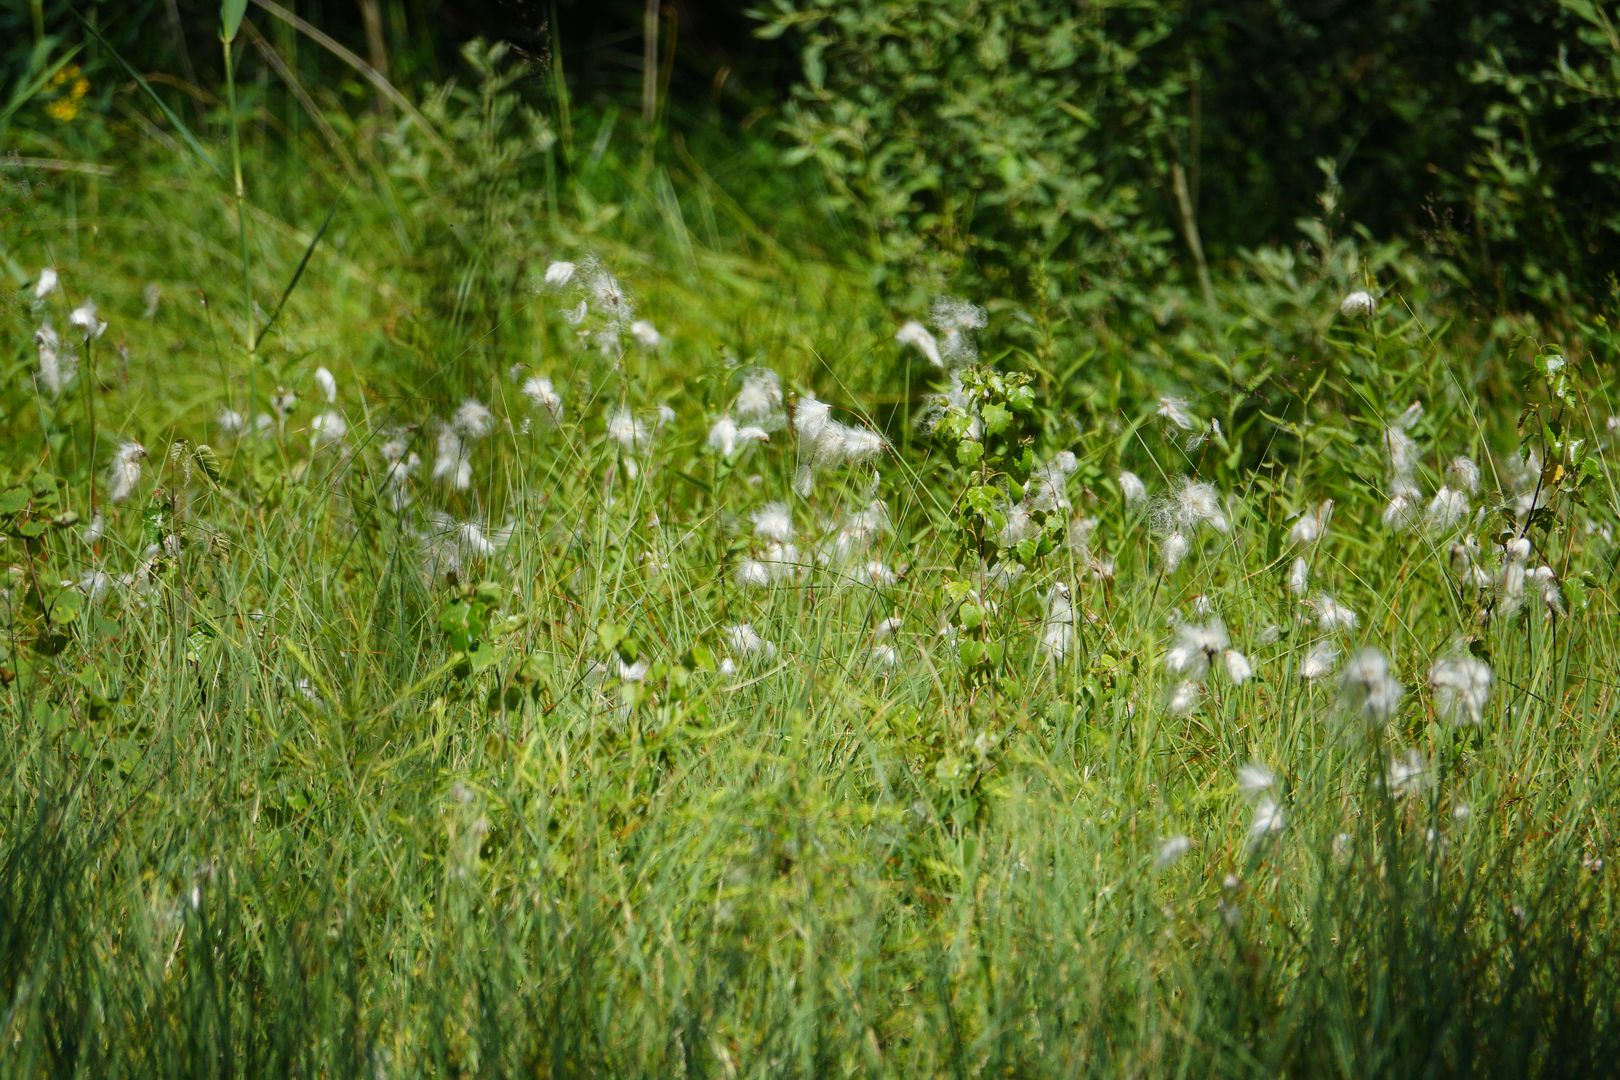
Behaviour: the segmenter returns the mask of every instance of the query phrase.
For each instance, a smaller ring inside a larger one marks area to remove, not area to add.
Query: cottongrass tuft
[[[1163,870],[1173,865],[1191,850],[1192,844],[1191,840],[1185,835],[1174,835],[1163,840],[1160,844],[1153,861],[1153,867],[1157,870]]]
[[[147,458],[147,451],[141,443],[131,440],[120,444],[109,467],[108,482],[108,499],[116,504],[128,498],[139,484],[142,473],[142,462]]]
[[[1459,655],[1437,660],[1429,670],[1429,684],[1433,693],[1436,711],[1443,720],[1454,725],[1476,725],[1480,723],[1489,698],[1493,675],[1488,663],[1471,656]]]
[[[1147,498],[1147,493],[1145,485],[1138,475],[1133,472],[1122,470],[1118,475],[1117,480],[1122,498],[1127,506],[1137,505]]]
[[[894,340],[902,346],[914,347],[937,369],[945,366],[938,343],[933,335],[919,322],[911,321],[904,324],[896,334]]]
[[[1341,696],[1346,712],[1371,726],[1380,726],[1390,721],[1398,710],[1403,694],[1403,687],[1391,674],[1387,658],[1381,651],[1370,647],[1359,650],[1347,663],[1341,675]]]
[[[71,348],[64,350],[56,333],[49,323],[44,323],[35,331],[35,342],[38,354],[38,383],[54,398],[73,382],[77,372],[77,356]]]
[[[1340,314],[1354,318],[1369,318],[1375,313],[1377,304],[1375,299],[1369,291],[1357,289],[1349,293],[1342,298],[1339,307]]]
[[[1046,594],[1042,636],[1038,644],[1041,655],[1053,661],[1060,662],[1072,655],[1074,640],[1074,612],[1070,588],[1065,582],[1055,582]]]
[[[531,402],[534,407],[543,411],[553,423],[561,422],[563,414],[563,400],[550,378],[545,376],[534,376],[527,379],[521,387],[521,393]]]

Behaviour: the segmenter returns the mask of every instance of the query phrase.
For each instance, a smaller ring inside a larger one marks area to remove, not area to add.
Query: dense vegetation
[[[734,21],[684,5],[460,9],[453,35],[421,32],[440,7],[33,3],[0,12],[6,58],[0,300],[0,734],[0,1071],[9,1074],[1072,1075],[1577,1075],[1603,1073],[1620,1047],[1614,870],[1617,601],[1613,142],[1620,46],[1601,6],[1225,5],[773,1]]]

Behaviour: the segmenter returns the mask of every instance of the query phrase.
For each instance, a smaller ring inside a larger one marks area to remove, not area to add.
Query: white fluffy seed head
[[[733,412],[744,421],[760,422],[772,418],[777,418],[783,404],[783,395],[779,379],[775,372],[767,368],[753,368],[745,374],[733,405]]]
[[[1128,506],[1137,504],[1144,500],[1147,494],[1145,485],[1138,475],[1133,472],[1122,470],[1117,478],[1123,500]]]
[[[899,345],[914,347],[936,368],[944,368],[944,362],[937,342],[933,335],[920,322],[910,321],[903,325],[895,336],[895,340]]]
[[[1376,312],[1376,300],[1369,291],[1359,289],[1349,293],[1342,298],[1339,307],[1341,314],[1350,317],[1370,318]]]
[[[322,366],[317,368],[314,374],[315,381],[324,401],[329,404],[335,403],[337,396],[337,386],[334,376],[326,367]]]
[[[647,320],[635,320],[630,327],[630,332],[633,339],[643,348],[647,350],[655,350],[662,341],[661,333]]]
[[[1244,797],[1252,800],[1269,793],[1276,783],[1275,775],[1271,769],[1257,762],[1251,762],[1240,767],[1237,774],[1237,780],[1239,791]]]
[[[1312,646],[1301,663],[1300,676],[1307,681],[1315,681],[1328,675],[1332,672],[1338,656],[1337,648],[1330,642],[1320,642]]]
[[[34,335],[38,356],[38,381],[41,387],[54,398],[73,382],[77,371],[77,357],[71,348],[64,350],[54,329],[47,323],[40,326]]]
[[[1176,638],[1166,655],[1166,666],[1172,672],[1193,680],[1202,680],[1208,673],[1212,664],[1228,650],[1230,643],[1226,628],[1219,618],[1214,618],[1202,624],[1183,623],[1177,629]]]
[[[1257,846],[1274,834],[1282,831],[1286,822],[1284,811],[1280,804],[1270,798],[1265,798],[1256,804],[1249,831],[1250,846]]]
[[[785,543],[792,541],[795,535],[791,514],[786,502],[772,502],[754,512],[751,519],[755,536],[761,539]]]
[[[537,408],[542,409],[554,421],[562,419],[563,405],[561,394],[555,388],[551,379],[545,376],[535,376],[525,380],[520,392]]]
[[[143,461],[148,457],[145,448],[137,441],[129,440],[120,444],[115,454],[109,470],[108,487],[108,499],[115,503],[123,501],[131,495],[140,481]]]
[[[70,314],[70,324],[80,332],[86,341],[100,337],[105,331],[108,325],[97,318],[97,307],[94,301],[88,299]]]
[[[451,424],[459,434],[468,439],[483,439],[493,430],[494,418],[489,409],[476,399],[468,398],[457,408]]]
[[[1154,868],[1161,870],[1167,868],[1181,859],[1192,848],[1192,843],[1189,838],[1184,835],[1174,835],[1162,841],[1154,857]]]
[[[1314,543],[1325,533],[1335,500],[1326,499],[1308,508],[1299,515],[1290,531],[1290,542],[1296,545],[1303,546]]]
[[[1363,648],[1350,658],[1341,676],[1341,694],[1347,710],[1370,726],[1380,726],[1392,719],[1398,709],[1403,693],[1403,688],[1390,672],[1388,661],[1382,652],[1373,648]]]
[[[1429,684],[1434,696],[1436,711],[1446,722],[1458,725],[1476,725],[1481,722],[1489,697],[1493,676],[1488,664],[1472,656],[1461,655],[1438,660],[1430,667]]]

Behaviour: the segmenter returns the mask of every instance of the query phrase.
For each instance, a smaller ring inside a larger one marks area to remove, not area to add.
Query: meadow
[[[0,736],[0,1071],[7,1075],[1168,1076],[1601,1076],[1620,1052],[1614,875],[1617,507],[1614,297],[1540,316],[1485,311],[1411,248],[1336,221],[1332,183],[1299,243],[1256,251],[1115,321],[1061,272],[1025,295],[966,276],[882,277],[857,231],[770,150],[673,113],[648,137],[632,113],[522,95],[538,76],[502,47],[474,43],[454,78],[346,112],[278,66],[275,28],[256,6],[223,83],[184,106],[165,81],[94,50],[46,69],[5,112],[0,381]]]

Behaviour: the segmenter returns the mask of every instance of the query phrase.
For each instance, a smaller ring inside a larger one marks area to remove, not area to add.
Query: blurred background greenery
[[[274,106],[291,141],[308,131],[311,109],[387,114],[392,105],[360,68],[364,64],[407,94],[461,74],[460,48],[473,39],[507,42],[528,70],[508,88],[521,99],[642,118],[680,138],[656,141],[651,152],[675,158],[703,131],[758,165],[732,193],[761,205],[780,204],[786,191],[837,219],[836,244],[900,295],[920,280],[932,288],[964,273],[1010,295],[1073,293],[1080,285],[1103,312],[1163,307],[1166,286],[1204,285],[1257,249],[1322,242],[1321,227],[1405,244],[1439,267],[1464,302],[1486,312],[1554,312],[1611,292],[1620,238],[1620,43],[1610,7],[1588,0],[1532,3],[1437,0],[1230,0],[1216,4],[1146,0],[965,0],[920,6],[903,0],[759,0],[749,5],[680,0],[499,0],[487,3],[361,1],[251,5],[245,52],[278,54],[277,63],[247,64],[247,96]],[[194,0],[23,0],[0,11],[9,94],[3,130],[14,153],[38,150],[18,129],[30,109],[46,110],[49,153],[100,158],[114,137],[105,109],[130,83],[114,49],[188,122],[201,120],[222,77],[215,5]],[[566,139],[512,169],[564,168],[575,145]]]

